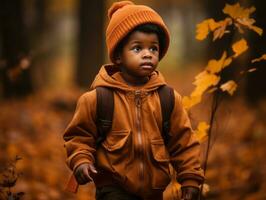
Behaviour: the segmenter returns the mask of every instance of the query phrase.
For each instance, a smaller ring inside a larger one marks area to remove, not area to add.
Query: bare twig
[[[212,133],[214,122],[215,116],[216,114],[221,101],[221,96],[219,92],[220,91],[216,91],[213,96],[212,105],[211,113],[210,118],[210,122],[209,120],[210,127],[208,131],[208,136],[207,147],[206,151],[205,158],[203,165],[204,176],[206,174],[208,161],[210,150],[210,146],[212,137]],[[203,194],[202,196],[203,188],[203,183],[201,188],[200,191],[199,199],[202,200]]]

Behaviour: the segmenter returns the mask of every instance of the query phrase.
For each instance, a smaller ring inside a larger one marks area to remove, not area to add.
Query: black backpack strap
[[[174,89],[166,85],[162,85],[164,86],[159,87],[158,92],[160,100],[162,117],[162,135],[164,139],[165,144],[167,144],[169,139],[170,123],[170,119],[172,111],[173,111],[175,99],[174,94]]]
[[[102,141],[104,141],[106,137],[106,135],[110,130],[112,126],[113,113],[114,109],[114,98],[112,89],[107,87],[96,87],[97,101],[97,105],[96,122],[98,134],[98,138],[96,142],[96,147],[98,147]]]

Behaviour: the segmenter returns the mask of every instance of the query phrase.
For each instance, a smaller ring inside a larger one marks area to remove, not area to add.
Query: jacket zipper
[[[136,90],[135,92],[135,96],[136,114],[136,118],[137,136],[137,140],[139,144],[139,148],[141,148],[143,145],[143,143],[141,131],[141,92],[140,90]],[[139,162],[140,172],[139,174],[140,178],[142,184],[144,180],[144,165],[143,156],[141,151],[138,151],[139,158],[140,160]]]

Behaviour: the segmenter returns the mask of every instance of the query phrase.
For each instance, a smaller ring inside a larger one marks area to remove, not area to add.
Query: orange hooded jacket
[[[129,86],[123,79],[116,67],[112,65],[105,65],[101,69],[92,85],[92,90],[84,94],[79,98],[76,110],[73,118],[64,133],[65,147],[67,151],[67,163],[73,171],[82,163],[91,163],[95,165],[98,172],[93,178],[96,186],[110,185],[114,185],[118,184],[130,192],[144,196],[159,190],[163,191],[170,181],[170,177],[169,164],[172,164],[177,173],[177,179],[182,185],[197,186],[202,182],[204,178],[199,159],[200,147],[199,143],[196,139],[191,127],[189,119],[181,103],[181,97],[175,90],[175,103],[170,122],[170,138],[166,147],[162,136],[162,117],[160,105],[160,101],[157,90],[161,86],[166,84],[161,74],[157,71],[153,72],[148,82],[144,85],[140,87]],[[95,86],[103,86],[113,88],[114,94],[114,113],[111,131],[107,133],[106,138],[96,150],[95,142],[97,137],[96,116],[96,106],[97,102]]]

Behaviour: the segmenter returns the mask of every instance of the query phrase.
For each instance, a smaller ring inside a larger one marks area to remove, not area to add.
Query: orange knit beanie
[[[129,33],[136,27],[141,24],[152,23],[158,25],[162,29],[165,34],[165,45],[163,49],[160,49],[160,59],[165,55],[169,46],[169,42],[170,38],[168,28],[167,28],[159,14],[149,7],[142,5],[136,5],[130,1],[119,1],[121,2],[116,2],[110,7],[108,11],[109,23],[106,30],[106,41],[109,57],[114,64],[115,60],[114,55],[114,51],[119,42]]]

